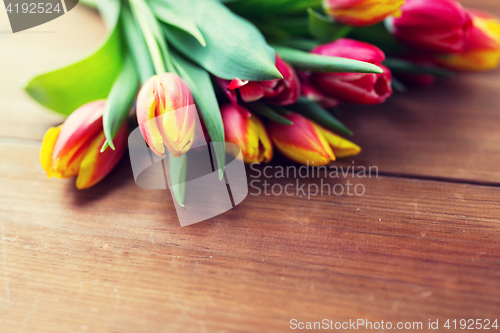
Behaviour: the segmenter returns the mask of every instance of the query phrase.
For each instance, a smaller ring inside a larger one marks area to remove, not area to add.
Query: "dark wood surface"
[[[219,217],[183,229],[179,226],[170,193],[138,189],[132,178],[129,162],[125,158],[111,176],[89,191],[76,191],[73,180],[47,180],[37,158],[44,130],[62,119],[33,103],[16,86],[35,72],[74,60],[99,43],[104,30],[95,14],[79,7],[63,17],[25,34],[1,34],[0,134],[0,332],[289,332],[291,319],[302,321],[365,319],[370,321],[415,322],[440,321],[441,327],[447,319],[500,319],[500,174],[498,170],[500,151],[500,72],[461,75],[455,79],[440,82],[434,88],[416,89],[379,107],[346,106],[342,119],[356,131],[355,139],[365,150],[355,161],[355,165],[378,166],[379,178],[328,180],[331,184],[361,183],[367,191],[363,196],[280,196],[250,195],[241,205]],[[497,0],[482,0],[467,3],[500,14]],[[8,29],[0,9],[1,29]],[[271,180],[284,186],[289,179]],[[350,165],[350,160],[338,165]]]

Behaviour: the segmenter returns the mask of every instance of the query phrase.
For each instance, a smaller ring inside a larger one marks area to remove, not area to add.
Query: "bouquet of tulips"
[[[49,177],[77,177],[76,184],[79,189],[88,188],[103,179],[116,165],[126,149],[130,114],[134,113],[141,132],[150,149],[161,158],[167,154],[180,158],[192,147],[195,134],[195,119],[187,108],[195,103],[206,136],[213,142],[229,142],[239,145],[245,163],[270,162],[275,149],[294,162],[316,166],[325,165],[336,159],[360,154],[360,147],[345,138],[353,134],[335,116],[335,109],[344,102],[372,105],[385,102],[397,90],[404,90],[406,84],[430,85],[436,78],[454,75],[452,70],[488,70],[496,68],[500,59],[500,22],[489,14],[465,8],[456,0],[130,0],[83,1],[98,9],[108,27],[107,37],[99,49],[87,58],[67,67],[35,77],[25,86],[29,95],[48,108],[68,116],[63,124],[48,131],[42,145],[41,162]],[[223,148],[218,148],[215,156],[222,170],[226,156]]]

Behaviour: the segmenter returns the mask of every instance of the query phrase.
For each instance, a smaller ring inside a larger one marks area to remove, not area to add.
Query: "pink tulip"
[[[238,92],[243,102],[254,102],[261,99],[265,102],[270,104],[283,106],[292,104],[296,102],[300,95],[300,82],[294,69],[280,58],[276,54],[276,66],[282,75],[284,79],[279,79],[267,81],[251,81],[236,79],[232,81],[224,80],[219,79],[219,83],[233,104],[237,104],[238,100]],[[242,109],[240,111],[244,113]]]
[[[388,68],[381,64],[385,59],[385,54],[378,48],[370,44],[345,38],[330,43],[321,45],[312,50],[311,53],[326,56],[331,56],[347,58],[371,63],[378,66],[383,70],[383,74],[351,73],[322,73],[316,72],[310,74],[309,81],[313,88],[317,90],[327,97],[336,99],[343,101],[364,104],[377,104],[385,102],[387,98],[391,96],[393,92],[391,85],[392,75]]]
[[[442,53],[454,53],[463,52],[466,38],[472,25],[471,16],[462,6],[457,0],[408,0],[401,8],[402,15],[399,17],[392,17],[386,20],[389,31],[400,41],[410,46],[425,52]]]

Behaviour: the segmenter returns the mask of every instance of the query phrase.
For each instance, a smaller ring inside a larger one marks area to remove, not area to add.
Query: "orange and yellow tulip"
[[[356,155],[361,152],[361,148],[355,144],[322,127],[302,116],[294,113],[285,117],[294,123],[291,125],[284,125],[273,122],[268,125],[268,130],[272,141],[280,152],[291,160],[304,165],[319,166],[326,165],[338,157],[342,158]]]
[[[324,0],[324,7],[326,12],[337,21],[343,24],[358,27],[369,26],[375,24],[384,20],[387,16],[392,15],[397,16],[400,8],[406,0]]]
[[[461,53],[443,56],[438,59],[438,62],[451,69],[473,71],[485,71],[494,69],[498,67],[500,60],[500,23],[499,19],[487,13],[471,10],[473,25],[465,41],[464,51]]]
[[[256,163],[269,162],[273,156],[273,149],[271,141],[261,120],[254,115],[250,117],[246,117],[233,105],[229,104],[221,107],[221,113],[224,125],[226,141],[233,143],[239,146],[245,163]]]
[[[178,157],[186,153],[192,146],[194,140],[195,130],[196,112],[192,95],[187,85],[178,75],[171,73],[165,73],[160,75],[156,75],[150,78],[143,86],[138,96],[137,103],[137,117],[139,126],[144,138],[154,153],[161,157],[165,157],[165,147],[172,156]]]
[[[41,164],[49,177],[68,178],[77,176],[76,185],[77,189],[86,189],[98,183],[114,168],[121,158],[126,148],[128,131],[127,122],[122,126],[114,138],[115,150],[109,148],[101,153],[101,149],[106,140],[103,130],[102,119],[105,104],[105,100],[88,103],[72,113],[62,125],[49,129],[45,135],[42,145],[41,154]]]

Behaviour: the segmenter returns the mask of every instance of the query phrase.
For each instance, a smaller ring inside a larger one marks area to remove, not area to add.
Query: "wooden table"
[[[39,71],[73,61],[97,45],[105,31],[96,14],[80,7],[63,17],[33,30],[18,34],[0,33],[0,303],[0,332],[265,332],[290,330],[290,319],[304,322],[328,319],[336,322],[363,319],[373,322],[422,322],[425,329],[430,319],[442,326],[447,319],[500,319],[500,72],[464,74],[438,83],[435,87],[413,89],[405,95],[395,95],[388,103],[375,107],[348,106],[342,118],[356,133],[355,139],[365,150],[355,161],[355,165],[378,166],[379,178],[330,180],[332,184],[350,182],[366,186],[364,196],[285,196],[249,196],[238,208],[205,222],[185,228],[180,228],[169,192],[141,190],[134,183],[126,157],[111,176],[91,190],[76,191],[73,180],[48,180],[37,160],[44,130],[62,120],[33,102],[19,89],[20,83]],[[469,0],[464,2],[500,15],[498,0]],[[0,9],[1,29],[8,30],[5,12]],[[351,159],[338,165],[350,165]]]

